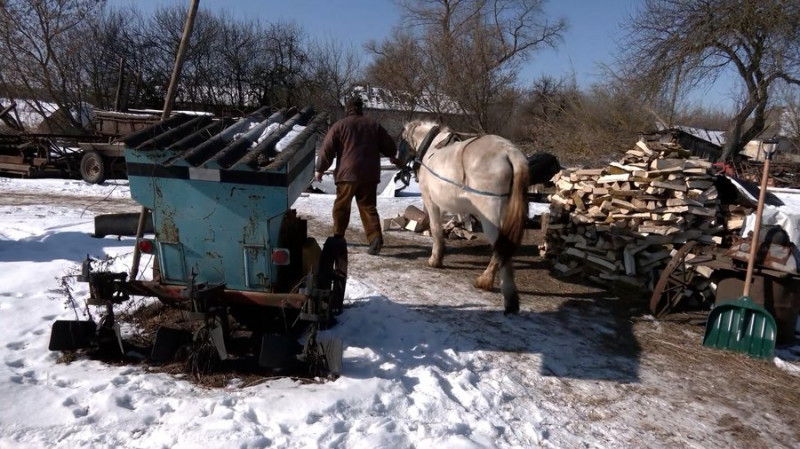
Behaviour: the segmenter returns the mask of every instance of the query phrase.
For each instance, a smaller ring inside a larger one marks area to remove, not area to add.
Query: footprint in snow
[[[6,348],[13,350],[21,350],[27,347],[27,343],[23,341],[19,341],[17,342],[13,342],[6,344]]]
[[[260,424],[256,411],[251,407],[248,407],[247,411],[244,413],[244,417],[250,422],[254,424]]]
[[[169,404],[165,404],[158,409],[158,411],[161,417],[162,417],[170,413],[174,413],[176,411]]]
[[[116,398],[116,405],[122,408],[123,408],[134,411],[136,408],[133,403],[133,400],[131,396],[126,394],[120,397]]]
[[[24,359],[17,359],[6,363],[7,366],[13,368],[22,368],[25,366],[24,363]]]

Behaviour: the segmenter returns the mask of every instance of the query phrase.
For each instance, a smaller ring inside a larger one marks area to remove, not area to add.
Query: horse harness
[[[454,185],[467,192],[486,196],[499,197],[509,197],[511,193],[501,194],[479,190],[466,185],[463,181],[460,183],[444,177],[436,172],[423,162],[425,156],[432,143],[433,139],[439,134],[440,127],[438,125],[431,128],[424,138],[415,158],[413,163],[415,175],[418,179],[419,166],[425,167],[434,177],[450,184]],[[466,142],[461,151],[463,152],[467,146],[481,138],[484,135],[470,135],[450,132],[444,140],[435,146],[436,149],[440,149],[454,143],[461,142]]]

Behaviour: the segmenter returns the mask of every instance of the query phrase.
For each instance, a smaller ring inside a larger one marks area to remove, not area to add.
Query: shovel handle
[[[743,296],[749,296],[750,288],[752,281],[756,256],[759,244],[759,236],[766,193],[769,174],[769,169],[772,152],[766,154],[764,163],[756,212],[753,233],[751,241],[746,274],[743,291]]]

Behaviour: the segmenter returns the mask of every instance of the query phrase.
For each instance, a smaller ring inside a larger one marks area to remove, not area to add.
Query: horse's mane
[[[410,130],[416,129],[418,127],[424,127],[429,129],[435,126],[440,126],[440,132],[449,132],[450,128],[445,125],[432,120],[427,120],[417,119],[411,121],[407,123],[405,129]]]

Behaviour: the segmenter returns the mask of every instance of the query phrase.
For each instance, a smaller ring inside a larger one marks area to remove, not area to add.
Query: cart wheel
[[[333,315],[337,315],[342,313],[343,303],[345,291],[347,275],[347,244],[344,238],[329,237],[324,244],[320,257],[317,278],[317,288],[331,291],[328,307],[328,313],[327,320],[332,323]]]
[[[697,242],[691,241],[681,247],[672,258],[662,272],[652,294],[650,302],[650,310],[656,318],[660,318],[674,310],[684,296],[686,289],[690,287],[692,281],[696,273],[691,267],[687,268],[686,261],[686,257],[694,248]]]
[[[80,167],[80,173],[83,180],[91,184],[99,184],[106,180],[106,172],[104,162],[102,156],[95,151],[85,152],[81,160]]]

